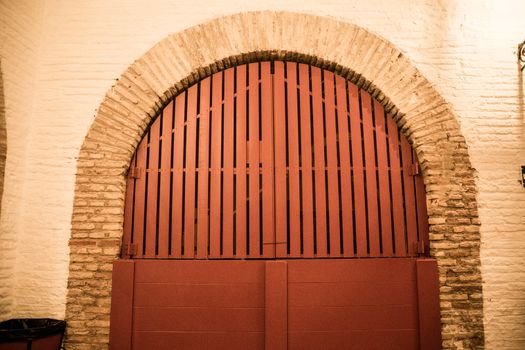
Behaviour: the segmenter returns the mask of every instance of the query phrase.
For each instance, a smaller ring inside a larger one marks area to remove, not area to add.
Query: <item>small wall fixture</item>
[[[525,165],[522,165],[521,168],[521,179],[520,181],[523,187],[525,188]]]
[[[522,73],[525,68],[525,39],[523,42],[518,45],[518,61],[520,62],[521,68]]]

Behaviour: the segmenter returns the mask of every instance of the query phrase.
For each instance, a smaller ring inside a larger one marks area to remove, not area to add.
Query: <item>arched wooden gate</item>
[[[110,345],[112,349],[440,349],[440,334],[437,263],[428,257],[428,224],[424,188],[415,152],[381,104],[354,84],[326,70],[293,62],[271,61],[237,66],[217,73],[192,86],[168,104],[150,126],[132,159],[127,187],[122,258],[114,266]]]

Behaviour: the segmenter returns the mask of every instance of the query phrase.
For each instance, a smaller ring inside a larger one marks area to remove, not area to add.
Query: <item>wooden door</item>
[[[424,186],[415,152],[390,115],[365,91],[331,72],[303,64],[279,61],[254,63],[227,69],[203,80],[178,96],[164,108],[147,132],[132,160],[127,186],[124,232],[124,256],[137,258],[202,259],[388,257],[414,257],[428,252],[428,226]]]
[[[418,260],[428,255],[428,224],[424,186],[415,153],[394,120],[372,96],[349,81],[329,71],[300,63],[273,61],[239,65],[214,74],[192,86],[168,103],[149,127],[132,160],[127,183],[122,260],[116,261],[113,282],[111,343],[113,349],[274,349],[438,349],[440,345],[437,269],[435,260]]]
[[[330,349],[369,350],[381,349],[404,350],[416,349],[433,350],[440,349],[440,325],[437,271],[435,260],[406,258],[390,259],[315,259],[267,260],[119,260],[114,264],[110,346],[114,350],[139,350],[144,349],[167,350],[222,350],[277,350]]]

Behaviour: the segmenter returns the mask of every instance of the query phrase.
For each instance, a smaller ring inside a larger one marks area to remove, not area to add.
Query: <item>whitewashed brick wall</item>
[[[523,89],[516,57],[517,44],[525,39],[525,1],[456,0],[390,0],[276,1],[170,1],[155,0],[115,1],[1,0],[0,5],[0,53],[7,119],[8,153],[0,229],[0,317],[49,316],[64,317],[68,260],[68,246],[75,174],[76,156],[100,102],[114,81],[132,62],[165,36],[217,16],[251,10],[284,10],[330,16],[359,25],[386,38],[407,55],[453,107],[460,117],[461,127],[470,149],[472,163],[479,176],[479,213],[481,222],[486,342],[487,349],[525,349],[525,198],[525,191],[518,183],[520,165],[525,165],[525,119]]]
[[[0,1],[0,77],[3,86],[6,120],[9,137],[8,143],[9,157],[5,170],[5,177],[0,226],[0,310],[1,318],[8,318],[16,313],[18,300],[16,289],[18,281],[29,275],[29,271],[25,270],[23,264],[34,264],[30,254],[21,253],[25,251],[38,250],[38,246],[21,247],[18,240],[26,231],[22,213],[26,210],[25,203],[26,198],[25,191],[26,166],[32,159],[27,153],[35,100],[35,89],[38,59],[43,17],[43,1],[19,1]],[[35,297],[42,282],[40,278],[33,278],[32,287],[26,292],[33,295],[33,302],[38,302]],[[57,309],[55,300],[47,309]],[[60,277],[54,276],[51,283],[57,283]],[[50,266],[43,265],[44,270],[51,270]],[[42,232],[39,237],[51,236]],[[65,272],[66,264],[60,267]]]

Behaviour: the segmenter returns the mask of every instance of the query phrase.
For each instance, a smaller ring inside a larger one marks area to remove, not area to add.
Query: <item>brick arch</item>
[[[366,90],[384,105],[413,144],[422,165],[427,193],[432,255],[437,258],[440,269],[443,347],[448,349],[483,348],[482,297],[479,252],[479,223],[477,214],[475,172],[470,163],[467,147],[456,116],[451,108],[407,58],[388,41],[362,28],[351,24],[313,15],[278,12],[253,12],[218,18],[172,35],[162,40],[136,61],[122,74],[104,98],[81,148],[79,156],[75,192],[70,245],[70,268],[66,317],[69,323],[66,341],[67,349],[107,348],[111,294],[111,263],[119,253],[122,228],[126,172],[135,149],[152,119],[171,98],[200,79],[232,65],[273,58],[307,63],[336,72]]]

